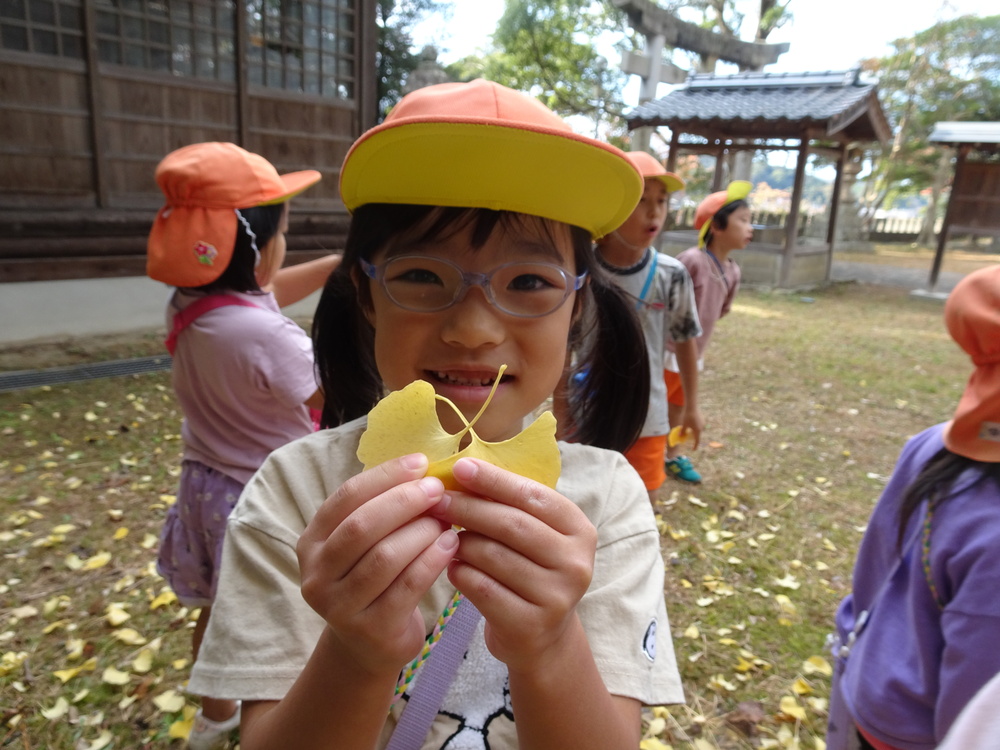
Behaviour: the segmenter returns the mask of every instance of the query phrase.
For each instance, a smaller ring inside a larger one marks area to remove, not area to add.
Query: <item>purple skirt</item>
[[[225,530],[227,520],[243,489],[243,484],[217,470],[196,461],[184,460],[176,502],[169,508],[160,540],[157,570],[167,580],[180,602],[189,607],[210,606],[215,596]]]

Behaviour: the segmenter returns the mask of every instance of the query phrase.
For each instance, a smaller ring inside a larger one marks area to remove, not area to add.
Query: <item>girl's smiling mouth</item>
[[[467,372],[447,370],[431,370],[425,371],[430,380],[447,386],[460,387],[492,387],[497,378],[497,371],[487,372]],[[505,375],[501,378],[501,382],[507,381],[511,376]]]

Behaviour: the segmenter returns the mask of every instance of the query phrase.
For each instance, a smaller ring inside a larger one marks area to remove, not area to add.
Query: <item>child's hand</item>
[[[592,578],[597,539],[596,529],[582,511],[568,499],[548,487],[476,459],[463,458],[454,465],[454,476],[469,492],[451,492],[432,512],[444,521],[461,526],[459,548],[449,569],[449,580],[479,608],[487,621],[486,644],[493,655],[513,670],[544,669],[544,657],[561,640],[576,618],[576,606],[587,590]]]
[[[444,487],[438,478],[424,478],[429,462],[421,453],[388,461],[345,482],[320,508],[306,528],[297,545],[303,599],[324,618],[346,653],[362,668],[372,673],[396,672],[419,652],[425,637],[424,623],[416,605],[452,559],[459,541],[450,527],[427,513],[443,498]]]
[[[686,440],[690,440],[692,444],[692,450],[697,449],[700,441],[700,436],[704,427],[705,421],[699,409],[685,405],[682,410],[680,418],[680,425]]]

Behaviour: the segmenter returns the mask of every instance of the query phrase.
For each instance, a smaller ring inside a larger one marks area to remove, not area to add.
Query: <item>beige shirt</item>
[[[344,482],[363,468],[355,456],[365,418],[338,428],[313,434],[275,451],[251,480],[229,520],[218,589],[210,624],[188,687],[193,693],[221,698],[278,701],[288,692],[312,653],[326,622],[301,599],[295,544],[319,506]],[[642,481],[620,454],[587,446],[560,443],[563,466],[557,490],[580,506],[599,532],[593,581],[577,608],[598,668],[609,691],[651,705],[684,702],[663,595],[664,569],[653,513]],[[482,639],[482,621],[424,747],[429,750],[446,746],[451,750],[517,748],[505,666],[488,652]],[[443,574],[420,603],[428,633],[455,591]],[[406,701],[400,700],[389,715],[380,746],[384,746]],[[409,690],[419,683],[419,670]]]

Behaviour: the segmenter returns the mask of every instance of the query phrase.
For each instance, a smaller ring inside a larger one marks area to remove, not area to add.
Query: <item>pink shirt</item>
[[[305,402],[317,389],[311,341],[303,329],[281,313],[272,294],[236,294],[259,307],[226,306],[206,312],[179,334],[173,362],[173,386],[184,415],[182,434],[185,446],[184,458],[199,461],[245,484],[272,450],[313,431]],[[173,314],[199,297],[177,290],[167,308],[167,329],[172,327]]]
[[[703,357],[716,323],[719,319],[729,313],[741,280],[741,271],[739,266],[730,258],[720,263],[722,271],[707,251],[694,247],[686,250],[675,257],[687,268],[692,280],[698,315],[702,329],[702,335],[696,339],[699,358],[699,369],[703,363]],[[677,371],[676,359],[670,356],[665,363],[666,369]],[[672,344],[669,348],[673,351]]]

